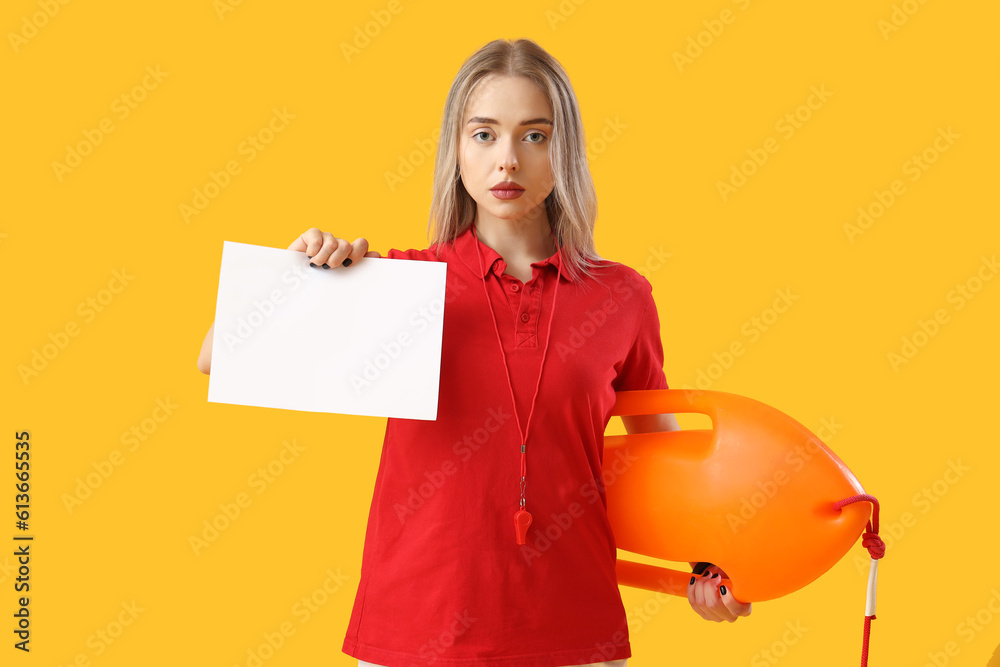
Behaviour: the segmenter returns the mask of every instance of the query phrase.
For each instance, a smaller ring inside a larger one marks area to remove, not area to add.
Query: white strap
[[[871,561],[867,588],[866,609],[865,616],[874,616],[876,607],[876,593],[877,577],[878,559],[873,558]]]

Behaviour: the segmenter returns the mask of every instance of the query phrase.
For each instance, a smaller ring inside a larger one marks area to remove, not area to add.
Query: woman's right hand
[[[287,249],[291,250],[305,252],[313,266],[327,268],[334,268],[342,265],[347,267],[364,257],[381,257],[380,253],[373,251],[368,251],[368,241],[364,238],[358,238],[353,243],[349,243],[344,239],[336,237],[331,232],[324,232],[316,228],[310,228],[296,239]]]

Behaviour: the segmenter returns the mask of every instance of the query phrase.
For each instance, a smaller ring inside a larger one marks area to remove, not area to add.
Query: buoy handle
[[[617,578],[620,585],[631,586],[661,592],[682,597],[687,597],[687,589],[692,576],[700,576],[668,568],[618,559],[616,567]],[[732,582],[727,578],[722,578],[720,584],[726,586],[731,592],[735,599],[739,599],[738,592],[734,590]]]

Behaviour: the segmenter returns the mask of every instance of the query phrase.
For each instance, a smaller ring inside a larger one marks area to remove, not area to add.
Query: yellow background
[[[366,520],[385,420],[207,403],[208,380],[194,364],[213,317],[223,240],[285,248],[309,226],[369,239],[374,250],[425,248],[433,153],[419,149],[437,130],[448,86],[464,59],[492,38],[529,37],[550,51],[567,69],[582,106],[600,204],[596,237],[601,255],[648,271],[659,310],[668,382],[679,388],[712,371],[711,388],[750,396],[787,412],[815,432],[825,418],[842,425],[828,443],[882,502],[883,531],[891,545],[880,570],[878,618],[873,624],[872,665],[923,665],[934,655],[952,665],[985,666],[1000,641],[1000,617],[969,637],[959,624],[985,607],[1000,584],[997,568],[997,320],[1000,280],[986,280],[960,309],[953,293],[1000,250],[997,209],[997,4],[980,2],[683,2],[411,2],[322,3],[245,1],[223,12],[210,0],[163,3],[81,0],[52,8],[55,0],[8,0],[0,14],[4,144],[0,263],[3,273],[2,541],[13,545],[11,474],[15,431],[30,430],[33,447],[31,654],[12,649],[13,546],[0,556],[2,664],[70,665],[81,653],[94,665],[244,665],[268,634],[290,621],[296,631],[265,665],[352,665],[340,650],[358,580]],[[710,624],[692,613],[686,601],[623,587],[635,666],[768,664],[764,650],[790,665],[847,665],[859,658],[867,565],[861,544],[817,582],[783,599],[756,604],[752,615],[733,624]],[[242,492],[253,502],[198,556],[187,541]],[[779,148],[725,201],[717,185],[771,137]],[[115,128],[61,181],[52,165],[108,118]],[[845,230],[897,178],[906,192],[852,242]],[[189,222],[179,212],[232,159],[242,170]],[[287,439],[306,449],[259,495],[248,478],[278,455]],[[125,460],[71,512],[63,499],[117,449]],[[23,380],[18,370],[71,322],[80,328],[36,376]],[[907,363],[894,367],[889,358],[941,308],[948,318]],[[276,107],[295,116],[251,162],[239,145],[268,125]],[[304,623],[293,606],[323,586],[328,570],[347,579]],[[914,182],[904,169],[948,127],[957,137]],[[752,342],[748,333],[784,288],[799,298]],[[96,640],[133,600],[143,610],[110,646]],[[120,98],[142,84],[149,68],[165,73],[124,118]],[[392,18],[349,60],[342,51],[375,17]],[[120,437],[145,422],[156,429],[132,452]],[[746,347],[726,368],[710,366],[737,340]],[[775,124],[798,111],[805,120],[791,137]],[[178,406],[162,423],[151,421],[159,398]],[[414,172],[391,189],[385,177],[404,163]],[[111,298],[89,321],[86,301]],[[134,277],[115,295],[114,270]],[[831,95],[808,109],[813,85]],[[961,478],[945,475],[951,461],[968,468]],[[679,68],[675,53],[697,55]]]

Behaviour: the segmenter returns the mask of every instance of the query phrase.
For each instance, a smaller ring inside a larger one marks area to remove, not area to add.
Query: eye
[[[530,143],[540,143],[546,139],[545,135],[540,132],[532,132],[527,135],[528,137],[534,136],[538,136],[538,140],[530,141]]]
[[[481,139],[478,141],[483,141],[487,140],[490,136],[489,132],[485,131],[480,131],[473,135],[474,139],[480,136],[481,135],[486,135],[486,139]]]

